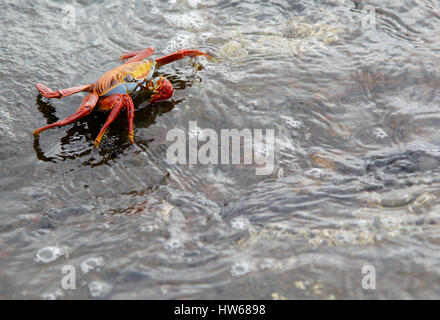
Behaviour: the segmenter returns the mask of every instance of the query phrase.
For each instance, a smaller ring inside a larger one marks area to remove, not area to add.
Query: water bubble
[[[65,255],[66,253],[64,250],[58,247],[49,246],[41,249],[36,253],[35,260],[36,261],[40,263],[48,263],[52,262],[56,260],[60,257]]]
[[[259,266],[261,270],[272,269],[275,267],[275,263],[274,259],[268,258],[266,258],[261,262]]]
[[[96,39],[92,41],[92,46],[96,47],[102,45],[103,43],[102,39],[98,37],[97,39],[96,37]]]
[[[198,5],[202,3],[204,1],[202,0],[187,0],[188,5],[192,8],[194,8],[194,9],[198,7]]]
[[[233,277],[239,277],[244,275],[252,271],[252,267],[249,263],[242,261],[243,262],[238,262],[233,265],[230,272]]]
[[[298,129],[302,126],[302,122],[294,119],[293,117],[287,116],[281,116],[282,119],[286,127],[290,129]]]
[[[57,297],[56,296],[54,293],[43,293],[41,297],[44,300],[56,300]]]
[[[388,137],[388,134],[381,128],[375,128],[372,133],[375,138],[380,139],[384,139]]]
[[[108,230],[110,229],[110,225],[107,223],[101,223],[103,224],[99,224],[97,227],[98,230]]]
[[[200,33],[198,38],[200,42],[204,42],[213,34],[209,32],[203,32],[201,33]]]
[[[231,71],[231,66],[226,64],[221,64],[223,65],[217,64],[207,64],[205,67],[206,70],[209,70],[219,74],[225,79],[233,83],[238,83],[241,77],[239,73],[237,72]]]
[[[104,259],[101,257],[91,257],[81,262],[80,267],[82,272],[85,274],[94,269],[97,267],[102,266],[104,263]]]
[[[160,229],[158,228],[160,227],[155,224],[151,225],[147,225],[143,226],[140,227],[140,232],[145,232],[149,233],[154,231],[155,230]]]
[[[231,224],[232,228],[240,230],[247,230],[251,227],[251,223],[250,222],[247,218],[243,217],[236,217],[231,220]]]
[[[64,295],[62,291],[58,289],[53,292],[46,292],[41,295],[41,299],[46,300],[55,300],[59,297],[63,297]]]
[[[112,288],[113,287],[109,284],[105,282],[101,281],[94,281],[90,283],[89,282],[88,289],[89,287],[89,292],[92,297],[95,298],[103,297],[109,294]]]
[[[361,146],[367,148],[377,148],[385,144],[392,142],[392,133],[393,135],[392,129],[380,124],[370,125],[363,127],[358,128],[354,133],[353,137],[356,143]]]
[[[267,145],[263,146],[263,144],[254,144],[254,155],[257,157],[267,157],[268,155],[268,147]]]
[[[150,11],[151,14],[155,15],[160,14],[160,12],[159,8],[155,7],[152,7]]]
[[[201,140],[206,139],[203,129],[200,128],[200,127],[196,127],[193,129],[189,130],[189,136],[192,138],[199,138]]]
[[[187,29],[199,30],[204,24],[205,22],[204,20],[198,12],[192,11],[187,13],[181,14],[173,14],[167,13],[163,15],[164,17],[170,25],[178,28]]]
[[[174,52],[180,49],[193,46],[195,44],[195,40],[193,35],[183,34],[179,34],[175,36],[170,40],[168,42],[163,50],[165,53],[169,53]]]
[[[174,250],[181,248],[183,246],[182,241],[176,238],[171,238],[165,243],[165,247],[166,249],[171,251]]]
[[[311,169],[306,171],[305,174],[310,177],[315,178],[319,178],[321,177],[323,172],[322,171],[321,169],[317,168],[313,168]]]

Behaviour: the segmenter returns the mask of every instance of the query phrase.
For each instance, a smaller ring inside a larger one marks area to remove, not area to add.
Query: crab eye
[[[128,73],[125,78],[125,80],[129,82],[133,81],[133,78],[131,74],[129,73]]]

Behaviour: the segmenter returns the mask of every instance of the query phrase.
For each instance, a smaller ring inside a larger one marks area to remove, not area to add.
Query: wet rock
[[[222,46],[222,51],[229,59],[234,60],[238,60],[246,58],[248,55],[248,51],[244,48],[243,48],[241,44],[237,41],[232,40],[226,43]]]
[[[315,38],[325,42],[330,43],[338,40],[338,34],[342,32],[339,28],[333,27],[326,24],[320,22],[316,23],[312,23],[304,19],[298,18],[293,18],[287,22],[282,32],[283,36],[287,38],[292,38],[296,39],[301,38]]]
[[[373,159],[369,159],[366,168],[367,173],[372,172],[381,172],[387,174],[392,174],[394,175],[402,173],[412,173],[420,171],[425,171],[432,170],[439,167],[440,159],[422,150],[411,150],[401,153],[377,157]]]
[[[271,294],[273,300],[286,300],[288,299],[278,293],[274,292],[273,294],[272,292],[272,296]]]

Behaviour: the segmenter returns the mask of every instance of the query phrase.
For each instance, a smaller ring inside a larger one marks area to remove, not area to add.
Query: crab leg
[[[80,106],[76,112],[70,116],[64,119],[35,130],[33,134],[36,138],[41,132],[54,127],[63,126],[71,123],[91,113],[97,102],[99,98],[97,94],[91,93],[84,98]]]
[[[101,140],[107,129],[110,125],[116,118],[122,109],[124,105],[124,101],[123,96],[122,94],[119,99],[116,100],[112,108],[112,110],[105,123],[94,142],[95,149],[96,147],[97,149],[99,145]]]
[[[198,50],[179,50],[176,52],[160,58],[156,59],[157,66],[161,66],[172,62],[183,58],[188,56],[189,57],[193,58],[197,56],[204,55],[208,57],[209,59],[209,55]]]
[[[38,90],[44,97],[49,98],[63,98],[68,96],[82,91],[86,91],[90,92],[93,87],[93,84],[77,86],[69,88],[58,90],[54,90],[41,83],[39,83],[35,86]]]
[[[127,95],[124,100],[125,100],[125,105],[127,109],[128,127],[129,130],[128,135],[130,140],[133,145],[134,143],[134,117],[135,109],[133,101],[131,97]]]
[[[154,48],[150,47],[142,50],[130,52],[123,54],[122,54],[120,58],[121,60],[130,58],[132,59],[127,60],[124,64],[130,63],[135,61],[139,61],[148,57],[154,54]]]

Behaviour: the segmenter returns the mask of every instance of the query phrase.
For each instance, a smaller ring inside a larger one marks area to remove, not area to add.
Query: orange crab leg
[[[63,126],[71,123],[91,113],[97,102],[99,98],[95,93],[91,93],[84,98],[80,106],[76,112],[70,116],[64,119],[48,125],[38,129],[33,132],[33,134],[36,138],[41,132],[54,127]]]
[[[121,60],[130,58],[132,59],[127,60],[124,64],[130,63],[135,61],[139,61],[148,57],[154,54],[154,48],[150,47],[147,48],[142,50],[130,52],[123,54],[122,54],[120,58]]]
[[[112,108],[112,110],[105,123],[94,142],[95,149],[96,147],[97,149],[99,145],[101,140],[107,129],[110,125],[116,118],[122,109],[124,105],[124,102],[123,95],[120,95],[119,99],[116,100]]]
[[[135,109],[133,101],[131,97],[127,95],[124,100],[125,100],[125,105],[127,109],[127,114],[129,128],[128,126],[129,131],[128,134],[130,140],[133,145],[134,143],[134,117]]]
[[[127,116],[129,124],[129,138],[132,144],[134,144],[134,117],[135,109],[133,101],[130,95],[126,94],[116,94],[104,98],[99,101],[99,108],[101,111],[112,110],[109,116],[107,121],[104,126],[101,130],[95,142],[95,147],[98,146],[106,130],[111,123],[115,119],[117,115],[122,109],[125,106],[127,109]],[[114,111],[117,113],[113,115],[113,110],[118,109],[120,110]]]
[[[63,98],[68,96],[79,92],[86,91],[90,92],[93,87],[93,84],[77,86],[65,89],[58,90],[54,90],[41,83],[39,83],[35,86],[38,90],[44,97],[49,98]]]
[[[176,52],[168,55],[157,59],[155,60],[158,67],[175,61],[183,58],[188,56],[189,57],[193,58],[197,56],[204,55],[209,58],[211,57],[207,54],[197,50],[179,50]]]

